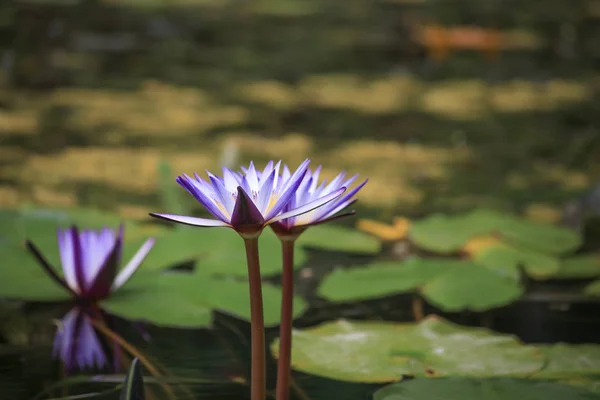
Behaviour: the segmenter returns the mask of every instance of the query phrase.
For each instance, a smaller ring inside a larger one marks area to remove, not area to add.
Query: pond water
[[[248,399],[248,387],[244,384],[249,374],[250,332],[248,322],[217,312],[213,312],[213,327],[205,329],[183,329],[161,328],[147,324],[134,323],[82,306],[56,305],[33,303],[3,302],[0,306],[0,332],[3,342],[0,346],[0,391],[6,399],[24,400],[82,398],[94,392],[94,398],[117,399],[119,385],[134,354],[139,358],[143,367],[148,398],[159,400],[182,399]],[[521,300],[508,306],[482,313],[446,313],[425,303],[420,311],[425,315],[435,314],[462,325],[483,326],[499,332],[514,334],[527,343],[600,343],[600,302],[578,296],[580,283],[572,281],[533,285]],[[415,321],[414,295],[397,295],[381,299],[335,305],[317,297],[315,291],[319,281],[335,267],[364,263],[369,257],[359,257],[315,251],[306,266],[296,273],[297,288],[312,306],[293,324],[297,328],[304,328],[340,318],[377,321]],[[384,385],[345,382],[294,372],[293,399],[370,399],[374,391]],[[268,387],[274,388],[276,361],[268,357]],[[53,355],[57,346],[72,357],[66,362],[58,362]],[[88,368],[81,372],[77,369],[78,362],[90,366],[90,360],[102,360],[102,368]],[[267,344],[278,337],[277,327],[267,330]],[[89,340],[93,330],[98,341]],[[100,321],[102,328],[89,322]],[[75,317],[68,323],[67,314]],[[330,358],[336,354],[323,354]],[[96,349],[95,356],[89,349]],[[70,372],[69,364],[75,364]]]

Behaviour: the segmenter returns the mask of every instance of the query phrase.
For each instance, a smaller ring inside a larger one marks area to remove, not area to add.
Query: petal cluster
[[[80,298],[97,299],[105,297],[125,283],[139,267],[154,244],[154,239],[148,239],[129,262],[117,273],[121,258],[124,230],[122,225],[117,232],[108,228],[97,231],[91,230],[80,230],[76,226],[66,229],[58,229],[57,235],[62,269],[64,278],[58,275],[53,267],[32,242],[28,241],[27,246],[52,278],[75,296]]]
[[[150,214],[153,216],[189,225],[204,226],[229,226],[241,232],[248,227],[258,231],[265,226],[280,220],[302,214],[316,208],[342,194],[345,189],[341,188],[336,192],[328,193],[328,197],[317,199],[298,207],[289,208],[289,203],[296,195],[297,190],[304,180],[310,160],[306,160],[292,173],[288,170],[280,173],[281,162],[275,163],[271,160],[262,171],[256,169],[252,162],[248,168],[242,168],[242,172],[235,172],[223,167],[223,176],[219,177],[207,172],[209,178],[207,182],[196,174],[194,178],[184,175],[178,177],[176,181],[197,199],[216,219],[210,219],[168,214]]]
[[[341,211],[356,201],[355,194],[367,183],[367,179],[352,189],[340,195],[335,196],[332,201],[326,203],[303,214],[289,217],[282,219],[275,223],[272,227],[277,233],[283,233],[288,232],[296,228],[300,228],[325,222],[341,217],[353,214],[353,212],[338,215],[337,213]],[[330,183],[324,180],[319,184],[319,177],[321,170],[321,165],[312,172],[309,168],[302,181],[294,195],[286,207],[291,209],[301,207],[314,202],[318,199],[322,199],[345,190],[351,186],[357,178],[358,174],[346,179],[346,173],[342,172],[335,177]],[[288,168],[284,165],[282,176],[282,180],[288,179],[290,173]]]
[[[89,368],[96,369],[100,369],[106,367],[108,363],[107,356],[104,349],[101,338],[96,331],[92,323],[92,317],[83,309],[79,307],[74,307],[59,322],[53,345],[53,356],[62,360],[68,371],[79,370],[84,370]]]

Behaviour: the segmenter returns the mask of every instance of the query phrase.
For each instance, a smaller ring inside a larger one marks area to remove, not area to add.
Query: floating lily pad
[[[499,243],[477,253],[473,258],[475,262],[506,276],[515,279],[519,278],[519,267],[523,266],[528,275],[539,279],[551,277],[559,271],[560,267],[560,261],[555,257],[534,251],[517,247],[504,243]]]
[[[562,254],[577,249],[581,244],[582,238],[578,233],[568,229],[548,224],[528,220],[490,210],[476,210],[461,216],[449,216],[437,214],[412,224],[409,234],[410,239],[418,246],[427,250],[443,253],[451,253],[457,251],[472,238],[479,235],[498,233],[510,243],[520,248],[530,250],[534,252],[555,255]]]
[[[524,290],[520,283],[514,279],[505,277],[490,269],[468,262],[441,259],[436,262],[446,266],[445,271],[436,275],[422,287],[421,292],[427,301],[446,311],[457,311],[466,309],[480,311],[508,304],[521,296]]]
[[[218,252],[225,251],[228,247],[230,251],[235,251],[236,247],[243,252],[243,242],[236,233],[229,229],[223,228],[198,228],[182,227],[179,229],[173,229],[158,239],[150,252],[144,262],[144,268],[151,269],[159,269],[173,266],[180,263],[188,261],[196,261],[211,252]]]
[[[472,255],[472,260],[476,263],[489,269],[492,270],[500,275],[517,281],[520,277],[520,254],[514,251],[509,247],[503,244],[499,244],[482,250],[476,254]]]
[[[587,344],[579,345],[574,345],[561,343],[554,345],[544,345],[538,347],[546,358],[547,362],[543,369],[532,377],[537,378],[564,379],[570,377],[575,377],[585,375],[600,375],[600,345]]]
[[[429,263],[417,258],[404,262],[380,262],[367,265],[363,268],[341,269],[336,270],[323,280],[318,290],[319,295],[331,301],[340,302],[360,300],[410,291],[414,290],[440,272],[444,270],[444,266],[434,263]]]
[[[419,247],[426,250],[442,253],[452,253],[460,250],[465,243],[471,238],[490,232],[487,226],[480,226],[467,219],[460,216],[453,217],[440,214],[436,214],[415,223],[414,221],[409,231],[409,239]]]
[[[560,268],[553,276],[554,278],[571,279],[582,279],[598,277],[600,276],[600,255],[596,254],[586,254],[572,257],[561,261]]]
[[[445,376],[449,375],[485,377],[494,376],[515,376],[532,373],[541,369],[545,362],[539,350],[524,345],[512,336],[496,334],[486,329],[461,327],[436,317],[429,317],[416,324],[412,323],[402,324],[378,322],[355,322],[341,320],[302,330],[293,330],[292,366],[299,371],[333,379],[357,382],[386,382],[398,380],[404,375],[427,376]],[[271,351],[277,356],[278,340],[271,345]]]
[[[564,384],[552,382],[541,382],[529,380],[504,378],[498,379],[479,379],[452,377],[448,378],[430,380],[422,379],[417,379],[405,382],[395,383],[378,390],[374,396],[374,400],[485,400],[590,400],[600,399],[599,395],[584,389]]]
[[[209,282],[198,277],[183,273],[167,273],[149,272],[143,273],[139,272],[128,283],[99,304],[107,311],[129,320],[140,321],[146,321],[159,326],[188,327],[200,327],[209,326],[212,320],[211,308],[207,296]]]
[[[520,247],[538,251],[544,253],[557,255],[576,250],[582,244],[582,238],[580,234],[572,230],[565,228],[543,223],[522,219],[512,218],[506,220],[503,224],[497,227],[497,229],[503,237]]]
[[[216,309],[233,315],[240,318],[250,321],[251,316],[250,312],[249,289],[248,282],[219,279],[212,279],[209,284],[207,295],[210,305]],[[282,293],[281,289],[269,284],[262,284],[264,321],[266,326],[274,326],[279,324],[281,316],[281,299]],[[302,298],[295,296],[293,304],[293,314],[295,318],[300,315],[306,310],[307,304]]]
[[[0,264],[0,298],[19,299],[33,301],[61,301],[69,298],[68,292],[52,280],[38,263],[36,259],[27,252],[24,245],[16,244],[12,244],[6,246],[0,247],[0,258],[2,261]],[[50,245],[39,246],[45,249],[51,247]]]
[[[338,226],[325,225],[314,226],[307,229],[297,240],[298,245],[333,251],[341,251],[361,253],[374,254],[380,251],[381,243],[375,238],[359,231]]]

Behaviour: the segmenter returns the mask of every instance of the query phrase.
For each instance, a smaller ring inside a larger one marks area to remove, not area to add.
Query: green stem
[[[250,295],[251,321],[251,400],[265,400],[266,396],[266,363],[264,322],[260,268],[258,246],[258,237],[253,238],[244,238],[247,258],[248,272]]]
[[[283,264],[282,285],[281,317],[280,328],[277,384],[276,387],[276,400],[287,400],[289,396],[291,360],[292,331],[293,309],[293,296],[294,248],[295,240],[282,239]]]

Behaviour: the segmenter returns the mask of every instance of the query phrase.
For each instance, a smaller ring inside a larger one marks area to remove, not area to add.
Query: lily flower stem
[[[276,391],[276,400],[288,400],[290,383],[291,354],[292,336],[293,304],[293,295],[294,251],[295,240],[283,239],[282,244],[283,263],[282,284],[281,318],[280,327],[280,337]]]
[[[266,364],[265,341],[265,334],[263,310],[262,291],[259,257],[258,246],[258,237],[253,238],[244,238],[246,251],[248,270],[250,297],[251,319],[251,400],[265,400],[266,396]]]

